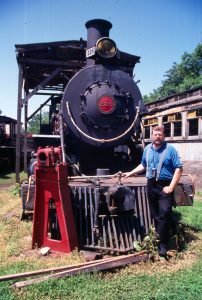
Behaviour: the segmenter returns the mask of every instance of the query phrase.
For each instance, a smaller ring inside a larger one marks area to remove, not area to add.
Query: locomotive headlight
[[[99,55],[103,58],[110,59],[108,58],[112,58],[116,55],[117,51],[117,48],[115,42],[109,38],[105,37],[100,39],[99,39],[96,44],[96,50]]]

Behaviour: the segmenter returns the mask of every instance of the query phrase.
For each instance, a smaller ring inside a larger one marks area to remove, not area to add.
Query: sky
[[[0,0],[0,7],[0,107],[2,114],[16,119],[17,113],[18,73],[18,68],[15,50],[15,44],[22,44],[61,41],[86,39],[87,35],[85,24],[88,20],[99,18],[107,20],[111,22],[113,26],[110,32],[110,36],[116,43],[120,50],[135,55],[141,56],[140,64],[137,64],[134,71],[135,75],[135,81],[140,80],[138,85],[142,95],[148,94],[160,86],[165,74],[172,66],[174,62],[179,63],[184,52],[192,53],[198,44],[202,42],[202,0],[196,0],[101,0]],[[38,104],[31,99],[29,115],[36,109]]]

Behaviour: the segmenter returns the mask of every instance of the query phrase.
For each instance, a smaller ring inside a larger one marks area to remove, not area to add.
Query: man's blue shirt
[[[176,149],[171,145],[164,142],[160,148],[156,149],[154,148],[152,144],[147,145],[143,153],[141,164],[146,168],[148,167],[148,169],[146,175],[147,179],[153,178],[152,171],[152,169],[157,169],[160,158],[167,144],[166,154],[163,160],[162,165],[159,176],[160,181],[161,180],[172,180],[173,176],[174,173],[176,168],[181,168],[183,165],[178,153]],[[149,155],[148,156],[147,151],[149,151]],[[147,160],[147,156],[148,158],[148,163]]]

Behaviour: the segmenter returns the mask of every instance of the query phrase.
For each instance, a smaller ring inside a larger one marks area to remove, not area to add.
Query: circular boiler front
[[[133,133],[135,125],[137,114],[136,108],[139,102],[142,98],[139,89],[133,80],[128,74],[117,68],[113,67],[98,65],[94,65],[81,70],[71,79],[64,93],[62,104],[62,110],[64,118],[71,132],[82,142],[96,146],[110,147],[119,145]]]

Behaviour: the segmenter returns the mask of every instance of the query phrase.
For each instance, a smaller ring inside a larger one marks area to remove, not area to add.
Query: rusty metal
[[[144,236],[148,234],[152,222],[149,207],[146,188],[146,179],[144,176],[132,177],[125,179],[119,176],[115,177],[110,175],[87,177],[83,176],[73,177],[68,177],[68,184],[71,195],[70,196],[73,212],[77,235],[78,235],[79,249],[103,251],[111,253],[127,253],[134,249],[134,241],[142,241]],[[121,210],[117,210],[116,200],[114,197],[109,204],[109,192],[116,185],[130,189],[135,201],[131,203],[135,206]],[[177,205],[192,205],[192,186],[189,178],[184,176],[177,188],[175,193]],[[47,173],[48,168],[47,165],[52,165],[55,159],[50,155],[53,148],[45,148],[46,159],[40,161],[41,154],[42,149],[38,151],[38,159],[43,166],[39,167],[45,168]],[[56,153],[56,157],[60,156],[60,147]],[[53,182],[51,179],[49,189],[52,189]],[[40,216],[44,214],[40,207]],[[48,178],[46,174],[46,185]],[[26,196],[25,203],[28,203]],[[66,176],[63,181],[67,181]],[[66,211],[62,212],[66,215]],[[69,217],[66,220],[68,223]],[[40,204],[41,202],[41,195],[40,198]]]
[[[174,192],[175,204],[178,206],[192,206],[195,192],[195,186],[194,181],[192,176],[188,174],[183,174],[178,184],[175,188]]]
[[[146,182],[145,178],[141,177],[125,180],[123,185],[130,188],[134,193],[135,199],[134,210],[127,212],[111,213],[104,209],[103,205],[107,203],[107,189],[117,183],[117,178],[106,178],[105,176],[99,180],[99,205],[97,201],[98,193],[98,185],[86,179],[80,178],[69,180],[69,184],[71,191],[72,202],[76,226],[78,234],[79,243],[80,248],[87,249],[113,252],[120,253],[126,253],[134,249],[133,242],[137,240],[142,241],[143,237],[148,233],[151,224],[151,220],[149,208],[146,191]],[[96,211],[99,210],[98,216],[96,220]],[[120,183],[120,178],[118,180]]]

